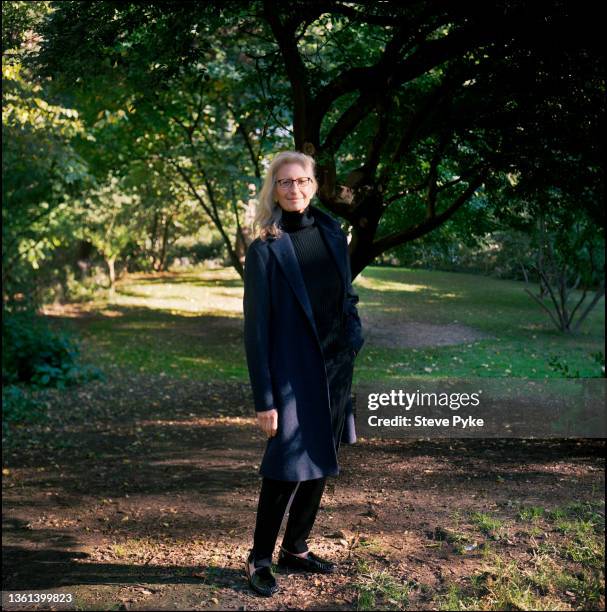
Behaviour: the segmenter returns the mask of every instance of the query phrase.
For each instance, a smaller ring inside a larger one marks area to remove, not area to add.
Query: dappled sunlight
[[[98,313],[105,317],[110,318],[115,318],[124,316],[124,313],[120,312],[121,311],[107,309],[103,309]]]
[[[202,267],[198,269],[192,269],[185,271],[157,272],[151,273],[131,273],[127,278],[127,282],[130,280],[148,282],[170,284],[174,282],[211,282],[222,283],[226,281],[233,280],[241,282],[240,277],[236,271],[231,267],[226,267],[209,269]]]
[[[187,363],[193,365],[209,365],[213,363],[213,359],[206,357],[197,357],[185,356],[181,355],[174,358],[181,363]]]
[[[148,321],[128,321],[120,322],[120,331],[129,330],[151,330],[168,329],[172,329],[173,325],[171,322],[162,322],[154,320]]]
[[[224,316],[242,316],[243,283],[234,270],[226,268],[217,270],[207,270],[194,274],[169,274],[160,276],[134,275],[130,276],[119,283],[116,293],[109,298],[109,305],[147,308],[151,310],[163,310],[187,316],[187,313],[204,314],[214,313]]]
[[[361,275],[356,280],[356,285],[366,289],[377,291],[392,291],[415,292],[432,290],[431,286],[427,285],[406,283],[398,281],[390,281]]]
[[[56,317],[74,319],[95,315],[100,315],[109,318],[117,318],[125,315],[122,311],[105,308],[105,304],[101,304],[97,302],[91,301],[92,302],[63,304],[57,303],[47,304],[40,309],[40,314],[51,317]]]
[[[159,426],[188,427],[230,427],[234,426],[245,427],[250,427],[255,425],[256,419],[252,417],[230,416],[220,415],[216,417],[195,417],[187,419],[181,419],[177,420],[169,419],[159,419],[138,421],[138,425],[142,427]],[[151,463],[164,463],[164,461],[157,461]]]
[[[458,376],[554,378],[563,375],[550,364],[549,360],[561,362],[583,377],[597,375],[596,362],[592,356],[602,349],[604,334],[604,313],[599,309],[591,314],[584,329],[576,335],[564,336],[552,328],[548,317],[523,291],[524,283],[446,272],[369,267],[353,284],[360,298],[358,306],[366,342],[356,364],[354,377],[360,380],[392,379],[418,374],[427,378],[452,375]],[[92,358],[112,361],[141,371],[170,372],[198,380],[248,380],[243,341],[242,284],[235,272],[225,269],[164,275],[130,276],[120,281],[111,302],[98,301],[93,304],[49,308],[47,315],[73,321],[76,326],[87,330],[87,346],[101,350],[102,354]]]
[[[172,295],[164,297],[157,289],[164,288],[160,284],[138,295],[134,293],[124,294],[118,293],[110,300],[113,305],[145,308],[151,310],[162,310],[178,314],[192,313],[197,315],[215,313],[224,316],[242,316],[242,295],[229,295],[225,289],[215,291],[206,289],[194,288],[188,285],[184,285],[190,295]]]
[[[461,297],[461,293],[457,293],[451,292],[450,293],[444,292],[445,293],[440,293],[440,298],[452,298],[452,299]]]

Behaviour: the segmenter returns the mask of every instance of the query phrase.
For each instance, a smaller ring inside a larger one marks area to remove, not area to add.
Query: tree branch
[[[605,295],[605,283],[604,278],[599,288],[596,292],[591,302],[587,306],[578,319],[574,327],[573,331],[576,332],[578,331],[581,324],[601,298]]]
[[[463,206],[483,182],[486,175],[486,170],[484,170],[471,181],[469,185],[455,201],[443,212],[431,218],[427,218],[416,226],[392,233],[374,242],[371,249],[372,258],[398,245],[420,237],[428,233],[449,219],[457,210]]]
[[[313,101],[315,115],[314,128],[319,127],[322,119],[336,99],[347,93],[361,89],[377,91],[382,91],[388,81],[391,88],[409,81],[427,72],[445,62],[473,48],[490,37],[495,32],[489,32],[486,24],[482,22],[459,28],[444,38],[421,42],[417,49],[400,64],[391,65],[389,60],[403,44],[403,30],[399,29],[395,36],[387,45],[384,54],[373,66],[352,68],[342,73],[321,89]]]
[[[307,70],[299,53],[295,36],[296,27],[303,19],[299,17],[289,20],[283,24],[279,16],[280,3],[269,0],[264,0],[264,16],[271,28],[277,42],[283,58],[287,75],[291,85],[294,106],[293,123],[295,143],[296,148],[300,150],[306,141],[307,131],[306,120],[310,106],[310,99],[308,91],[309,80]]]
[[[542,300],[527,288],[525,288],[525,292],[533,298],[549,315],[555,325],[558,329],[562,329],[559,323],[550,309],[544,304]]]
[[[244,141],[254,168],[256,178],[261,181],[262,173],[259,161],[259,154],[255,153],[254,149],[243,119],[238,116],[236,112],[230,104],[226,104],[233,116],[237,126],[237,131],[242,137]],[[264,135],[265,133],[265,125],[264,127]]]

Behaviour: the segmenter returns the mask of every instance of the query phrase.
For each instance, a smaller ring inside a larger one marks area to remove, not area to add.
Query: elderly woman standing
[[[259,234],[248,249],[245,263],[244,326],[245,348],[258,423],[268,439],[260,470],[263,477],[258,505],[253,547],[246,561],[246,570],[250,585],[259,594],[270,596],[279,589],[271,569],[273,551],[284,516],[289,513],[278,561],[279,566],[324,573],[335,571],[335,564],[309,552],[306,541],[314,524],[327,477],[339,473],[337,457],[340,442],[353,443],[356,439],[350,394],[354,360],[364,341],[356,306],[358,299],[352,288],[347,240],[339,225],[332,217],[309,203],[317,190],[313,158],[302,153],[286,151],[276,155],[269,168],[260,195],[255,221]]]

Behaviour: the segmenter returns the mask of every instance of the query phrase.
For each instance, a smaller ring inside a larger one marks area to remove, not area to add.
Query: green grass
[[[370,551],[361,546],[355,549],[356,570],[351,584],[358,610],[387,609],[405,609],[416,603],[415,594],[425,594],[425,608],[445,610],[604,610],[604,563],[605,535],[604,500],[580,501],[552,508],[537,506],[522,506],[513,509],[512,514],[499,519],[487,513],[455,511],[446,525],[435,532],[435,537],[452,544],[451,554],[461,554],[458,545],[471,539],[461,529],[467,525],[480,531],[486,540],[479,547],[483,554],[475,557],[477,564],[470,574],[461,576],[456,581],[436,587],[426,587],[390,574],[389,569],[378,569]],[[515,533],[522,538],[515,549],[504,537],[494,538],[496,532],[501,536]],[[537,541],[532,533],[538,528],[543,537]],[[443,548],[440,555],[449,553]],[[493,540],[488,548],[488,540]]]
[[[551,509],[537,506],[520,507],[513,523],[508,520],[499,520],[484,513],[473,513],[470,520],[489,538],[495,531],[512,527],[527,533],[530,538],[530,554],[515,560],[504,557],[496,550],[486,557],[484,567],[457,583],[451,583],[435,600],[441,610],[598,610],[604,608],[605,524],[603,502],[575,502]],[[538,543],[534,538],[539,532],[546,540]]]
[[[532,567],[521,567],[517,561],[507,561],[495,555],[488,570],[480,571],[469,577],[469,584],[465,587],[455,584],[448,585],[446,594],[436,598],[440,610],[599,610],[604,596],[604,577],[602,583],[599,573],[583,570],[574,572],[562,568],[558,561],[545,554],[536,555]]]
[[[486,536],[495,540],[499,539],[504,528],[503,521],[484,513],[474,512],[471,516],[472,523]]]
[[[216,317],[210,314],[199,317],[185,317],[181,314],[129,309],[119,319],[103,319],[90,322],[84,332],[84,336],[93,352],[95,360],[99,356],[102,360],[144,372],[162,375],[180,376],[200,380],[246,380],[247,372],[242,340],[227,336],[223,331],[200,334]]]
[[[545,516],[545,509],[540,506],[530,506],[526,507],[524,506],[519,509],[518,516],[519,520],[524,521],[535,523],[540,519]]]
[[[487,334],[490,338],[460,345],[413,349],[394,349],[365,347],[357,364],[360,379],[372,380],[380,369],[393,376],[426,375],[464,377],[501,377],[558,378],[563,375],[550,366],[550,360],[554,359],[582,377],[600,376],[602,370],[591,355],[604,349],[604,309],[601,301],[576,335],[562,334],[554,328],[547,316],[524,291],[524,283],[494,279],[477,275],[444,272],[377,267],[366,269],[355,283],[361,299],[361,310],[384,317],[438,324],[463,324]]]
[[[407,609],[411,585],[403,583],[385,571],[377,571],[371,568],[364,559],[357,559],[356,576],[351,584],[356,596],[356,610],[398,610]]]
[[[577,335],[562,334],[553,328],[548,318],[525,293],[521,282],[498,280],[477,275],[396,268],[369,267],[353,283],[360,296],[359,310],[364,318],[379,319],[397,332],[403,320],[445,325],[455,323],[468,326],[488,336],[484,339],[457,345],[422,348],[387,348],[367,343],[357,358],[354,383],[409,377],[437,378],[448,377],[563,378],[562,371],[550,365],[551,359],[583,377],[601,376],[600,366],[591,355],[603,350],[604,332],[604,308],[601,300]],[[203,380],[248,380],[242,336],[242,282],[232,269],[202,270],[196,272],[151,276],[134,276],[119,283],[115,296],[97,306],[100,316],[81,325],[93,359],[155,374],[168,374]]]
[[[363,537],[358,540],[351,549],[354,550],[362,551],[365,553],[379,553],[383,552],[383,548],[381,543],[376,538],[368,537]]]
[[[533,572],[520,571],[515,561],[506,562],[496,557],[490,570],[476,573],[470,577],[468,589],[454,584],[449,585],[446,595],[439,597],[439,609],[444,610],[560,610],[569,609],[556,596],[547,594],[549,587],[559,577],[554,568],[546,560],[537,564]]]

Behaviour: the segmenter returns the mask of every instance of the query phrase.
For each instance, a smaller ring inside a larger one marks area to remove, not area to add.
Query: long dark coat
[[[298,261],[289,234],[284,231],[279,238],[255,239],[249,247],[245,259],[244,326],[245,349],[256,412],[277,408],[278,413],[278,431],[274,437],[269,438],[259,472],[266,477],[279,480],[302,481],[338,474],[339,470],[331,424],[331,413],[327,373],[312,309]],[[310,210],[336,264],[345,288],[343,304],[347,342],[357,354],[364,342],[356,305],[359,300],[352,287],[350,261],[346,236],[337,222],[329,215],[311,205]],[[346,419],[341,439],[342,443],[354,443],[356,439],[351,399],[346,403]]]

